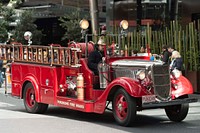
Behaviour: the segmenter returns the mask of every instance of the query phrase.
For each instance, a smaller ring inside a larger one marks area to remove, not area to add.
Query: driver
[[[93,71],[95,75],[98,75],[98,64],[101,60],[102,62],[102,57],[106,56],[104,54],[104,50],[105,44],[102,38],[101,37],[98,41],[98,42],[95,46],[95,51],[94,51],[89,54],[88,61],[88,67]]]

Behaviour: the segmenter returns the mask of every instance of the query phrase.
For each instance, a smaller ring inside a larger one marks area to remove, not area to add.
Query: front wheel
[[[117,123],[122,126],[130,126],[132,125],[134,120],[135,120],[136,114],[136,103],[135,99],[128,94],[124,89],[121,88],[115,93],[114,98],[112,103],[113,113],[114,117]]]
[[[27,83],[25,86],[23,93],[23,99],[25,107],[27,111],[27,112],[32,113],[43,113],[47,110],[48,106],[48,104],[38,103],[35,98],[35,91],[33,85],[31,83]]]
[[[166,114],[170,120],[176,122],[180,122],[185,119],[188,113],[189,108],[189,104],[187,103],[184,104],[176,105],[166,107],[165,110]]]

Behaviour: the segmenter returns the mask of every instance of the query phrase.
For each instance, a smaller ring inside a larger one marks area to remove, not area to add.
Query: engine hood
[[[111,65],[113,68],[120,67],[149,67],[155,65],[161,65],[165,64],[161,61],[155,61],[141,60],[132,60],[125,59],[121,60],[117,60],[112,62]]]

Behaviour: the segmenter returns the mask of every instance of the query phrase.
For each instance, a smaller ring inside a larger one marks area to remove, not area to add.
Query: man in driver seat
[[[104,54],[104,50],[105,44],[102,38],[99,39],[97,44],[95,44],[95,51],[94,51],[89,54],[88,61],[88,67],[93,71],[95,75],[98,75],[98,64],[101,60],[102,62],[102,57],[106,56]]]

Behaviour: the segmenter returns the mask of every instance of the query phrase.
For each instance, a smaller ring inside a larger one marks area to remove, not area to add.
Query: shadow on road
[[[199,115],[199,111],[196,112],[196,111],[189,113],[185,120],[183,122],[177,123],[169,121],[165,114],[165,113],[160,112],[162,113],[157,114],[155,114],[161,110],[157,110],[156,112],[152,111],[146,111],[141,113],[139,112],[137,116],[136,120],[132,127],[122,127],[118,125],[115,121],[111,111],[107,111],[103,114],[86,113],[58,107],[52,106],[50,106],[45,114],[42,115],[47,116],[53,116],[53,117],[69,119],[74,120],[81,121],[102,126],[111,128],[116,129],[120,131],[127,132],[142,133],[146,132],[151,133],[160,132],[164,133],[175,132],[179,133],[182,132],[188,133],[189,132],[195,133],[199,132],[200,128],[200,119],[198,119]],[[2,107],[0,109],[2,109],[21,112],[26,112],[26,111],[23,105],[23,101],[21,99],[17,99],[13,100],[12,98],[3,98],[3,96],[0,98],[2,102],[8,102],[8,100],[10,104],[16,104],[16,106],[12,106]],[[195,110],[198,110],[199,104],[196,105],[191,107],[191,109],[195,108]]]
[[[142,132],[155,133],[155,131],[162,132],[168,132],[166,133],[173,132],[195,132],[199,132],[200,127],[199,126],[199,121],[191,121],[191,119],[188,123],[187,120],[183,121],[184,122],[177,123],[169,121],[165,114],[161,115],[151,116],[142,114],[138,114],[135,122],[133,126],[131,127],[123,127],[118,125],[115,121],[111,111],[107,111],[103,114],[85,113],[62,108],[54,107],[48,109],[48,111],[43,115],[48,115],[75,120],[87,122],[104,126],[111,127],[116,129],[125,131],[130,132]]]

